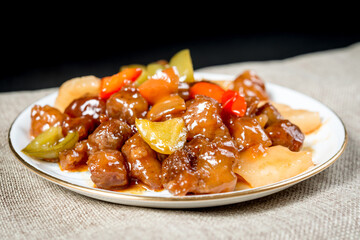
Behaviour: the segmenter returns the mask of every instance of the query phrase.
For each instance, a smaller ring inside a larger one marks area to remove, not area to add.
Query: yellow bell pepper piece
[[[146,119],[136,119],[135,123],[138,131],[146,143],[147,142],[152,149],[160,153],[166,154],[170,154],[182,148],[186,141],[187,134],[187,130],[183,118],[174,118],[163,122],[153,122]]]

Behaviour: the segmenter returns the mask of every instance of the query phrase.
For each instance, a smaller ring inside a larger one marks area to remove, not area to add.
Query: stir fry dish
[[[241,73],[231,81],[212,81],[205,79],[195,80],[191,57],[189,49],[184,49],[175,54],[169,61],[162,60],[145,65],[135,64],[121,67],[118,73],[101,78],[86,76],[68,80],[60,86],[54,106],[47,105],[43,106],[38,105],[32,106],[30,135],[33,140],[21,151],[31,157],[42,161],[57,162],[62,171],[83,171],[84,167],[90,172],[92,182],[98,188],[117,191],[127,189],[131,186],[141,185],[150,191],[167,191],[176,196],[230,192],[239,189],[260,187],[292,177],[307,170],[313,166],[311,151],[304,151],[303,146],[305,137],[320,126],[321,121],[318,113],[305,110],[292,109],[288,106],[272,102],[264,82],[254,71],[248,70]]]

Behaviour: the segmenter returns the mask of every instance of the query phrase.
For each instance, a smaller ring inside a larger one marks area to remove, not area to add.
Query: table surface
[[[170,237],[177,239],[210,239],[215,238],[240,239],[357,239],[360,235],[360,134],[360,112],[357,106],[360,101],[360,67],[360,42],[345,48],[306,54],[280,60],[240,62],[204,68],[200,70],[215,73],[238,74],[247,69],[253,69],[267,82],[272,82],[293,89],[320,100],[336,112],[344,122],[348,132],[348,143],[345,151],[339,159],[329,168],[315,176],[290,188],[275,194],[251,201],[220,207],[198,209],[170,210],[132,207],[108,203],[92,199],[72,192],[38,177],[20,164],[12,153],[8,144],[7,135],[11,124],[18,114],[30,103],[54,91],[54,88],[34,91],[19,91],[0,94],[0,140],[0,239],[100,239],[125,238],[166,239]],[[60,74],[62,79],[66,75],[55,69],[56,74]],[[46,74],[55,75],[50,69]]]

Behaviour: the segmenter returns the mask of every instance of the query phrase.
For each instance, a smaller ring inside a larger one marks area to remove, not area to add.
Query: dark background
[[[100,77],[116,73],[121,65],[135,63],[146,64],[161,59],[169,60],[172,55],[183,48],[190,48],[195,70],[201,67],[247,61],[258,61],[282,59],[306,53],[344,47],[360,41],[360,35],[357,16],[350,12],[351,6],[347,9],[342,9],[323,15],[316,11],[312,13],[301,10],[298,14],[282,11],[264,15],[253,9],[247,9],[246,13],[241,11],[227,12],[223,15],[206,14],[202,15],[192,12],[169,12],[165,15],[145,15],[137,12],[125,15],[119,11],[118,16],[113,13],[99,14],[92,12],[80,16],[76,10],[63,12],[54,16],[52,12],[42,11],[26,15],[20,21],[2,25],[2,64],[0,78],[0,91],[31,90],[58,86],[67,79],[90,74]]]

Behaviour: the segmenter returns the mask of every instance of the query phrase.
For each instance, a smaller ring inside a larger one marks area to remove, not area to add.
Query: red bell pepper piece
[[[234,114],[240,117],[244,116],[246,112],[247,105],[244,97],[240,95],[237,91],[229,90],[228,90],[223,94],[222,98],[222,102],[221,100],[223,110],[230,113]]]
[[[117,92],[127,83],[135,81],[141,74],[143,69],[139,68],[126,68],[118,73],[111,76],[109,76],[102,78],[101,83],[101,87],[100,91],[99,96],[102,99],[108,99],[113,93]]]
[[[220,103],[221,103],[222,99],[222,97],[225,92],[221,87],[215,84],[206,82],[199,82],[195,84],[189,89],[190,98],[194,98],[197,95],[204,95],[212,98],[216,100]]]
[[[231,108],[237,94],[237,92],[230,90],[228,90],[223,94],[221,102],[222,106],[223,109],[229,112],[231,112]]]
[[[244,97],[240,95],[239,95],[235,97],[235,100],[232,105],[231,110],[232,113],[240,117],[244,116],[246,112],[247,106],[246,102]]]
[[[245,115],[247,106],[246,103],[245,98],[236,91],[230,90],[225,91],[219,86],[215,84],[206,82],[200,82],[193,85],[189,90],[190,94],[190,98],[193,98],[197,95],[204,95],[212,98],[216,100],[221,104],[223,111],[232,114],[236,115],[241,117]]]

